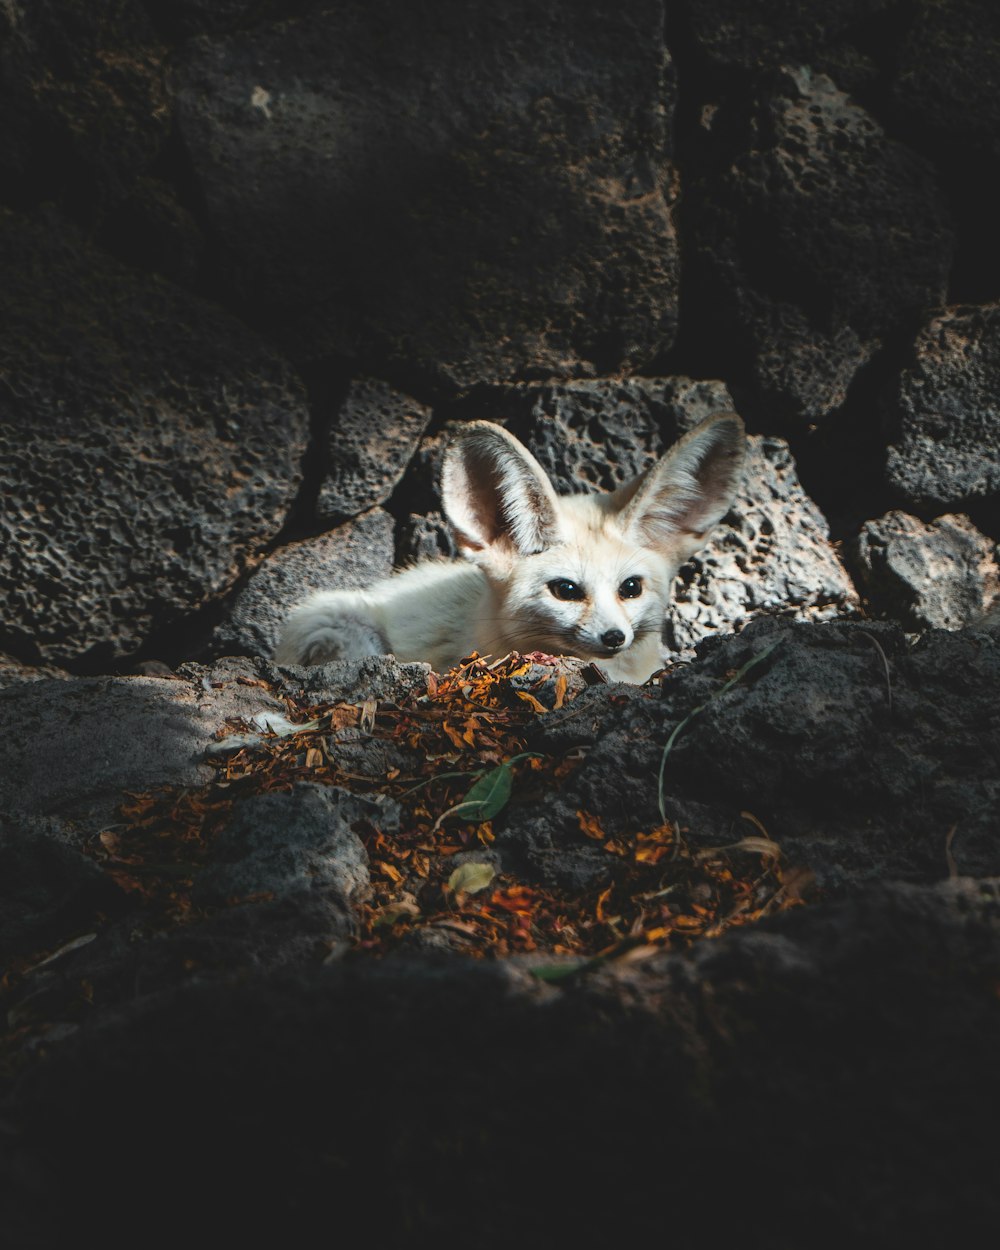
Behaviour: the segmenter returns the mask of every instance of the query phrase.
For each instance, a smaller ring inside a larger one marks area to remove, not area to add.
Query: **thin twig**
[[[862,630],[857,630],[858,634],[869,641],[875,648],[878,653],[881,657],[884,668],[887,692],[888,712],[891,718],[892,714],[893,704],[891,679],[888,661],[884,650],[881,645],[875,637],[866,631]]]

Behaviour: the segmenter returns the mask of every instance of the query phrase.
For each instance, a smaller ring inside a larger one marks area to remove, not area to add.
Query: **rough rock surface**
[[[545,6],[478,1],[454,11],[381,1],[341,5],[294,21],[189,44],[178,66],[179,123],[215,230],[225,241],[226,272],[255,323],[268,328],[298,357],[339,352],[464,387],[476,382],[612,369],[649,359],[672,343],[676,318],[678,248],[668,205],[674,194],[669,131],[674,89],[659,0],[589,5],[585,12],[567,0]]]
[[[553,795],[535,810],[514,815],[496,847],[535,864],[540,874],[593,871],[593,863],[568,850],[579,842],[575,808],[602,813],[608,832],[652,827],[658,820],[656,778],[666,741],[675,725],[724,685],[724,680],[773,641],[777,649],[723,698],[713,701],[685,727],[666,763],[666,812],[701,845],[723,845],[755,830],[738,819],[744,810],[761,820],[792,863],[805,863],[831,891],[862,880],[897,879],[933,881],[948,873],[947,839],[954,826],[952,852],[959,871],[976,875],[1000,875],[996,809],[1000,796],[1000,762],[994,744],[1000,721],[1000,638],[981,631],[932,631],[911,646],[898,628],[873,622],[802,625],[766,620],[753,623],[740,636],[708,640],[699,649],[699,663],[681,667],[664,681],[662,699],[650,698],[645,688],[616,687],[618,701],[592,689],[567,709],[540,720],[531,748],[551,751],[579,745],[587,751],[570,798]]]
[[[277,643],[283,621],[294,606],[313,591],[367,587],[392,571],[394,543],[393,519],[384,510],[377,508],[327,533],[283,546],[265,558],[233,599],[224,621],[214,630],[212,646],[216,652],[269,656]]]
[[[377,803],[342,790],[303,782],[287,793],[257,795],[236,805],[230,821],[213,843],[213,864],[198,875],[192,896],[196,903],[223,903],[229,899],[245,899],[269,893],[281,898],[320,893],[347,915],[351,902],[360,899],[368,889],[367,854],[352,826],[361,821],[385,827],[387,821],[399,821],[391,803]]]
[[[384,383],[363,377],[352,382],[345,398],[331,424],[327,438],[327,469],[320,487],[316,508],[321,523],[334,523],[352,517],[386,502],[403,474],[430,419],[430,409]]]
[[[954,509],[974,503],[1000,503],[1000,407],[995,382],[1000,366],[1000,304],[953,307],[932,318],[916,337],[913,363],[903,372],[890,403],[890,418],[899,430],[888,449],[887,473],[890,486],[907,505],[919,509]]]
[[[396,565],[404,567],[422,560],[457,557],[458,550],[450,527],[440,511],[433,511],[428,514],[411,514],[401,523],[396,548]]]
[[[143,4],[124,3],[120,0],[35,0],[29,5],[0,5],[0,44],[3,48],[3,73],[0,79],[0,178],[4,201],[19,206],[55,199],[74,214],[95,214],[122,195],[131,182],[153,162],[171,124],[163,49]]]
[[[773,416],[813,423],[843,403],[852,378],[887,336],[944,297],[953,243],[948,213],[931,164],[888,136],[874,120],[824,76],[804,69],[785,69],[756,87],[751,101],[734,100],[719,109],[710,126],[716,145],[715,168],[691,186],[689,214],[695,241],[695,280],[705,322],[701,332],[730,338],[730,351],[744,356],[748,380]]]
[[[310,1227],[335,1202],[352,1234],[372,1218],[350,1198],[378,1175],[380,1235],[405,1240],[477,1221],[500,1185],[504,1193],[480,1240],[497,1249],[545,1218],[585,1245],[595,1222],[637,1238],[660,1224],[666,1202],[678,1242],[701,1240],[708,1210],[715,1230],[737,1242],[758,1196],[780,1175],[783,1217],[750,1244],[792,1250],[818,1209],[826,1215],[813,1244],[875,1246],[888,1240],[982,1236],[1000,1215],[991,1159],[981,1151],[1000,1106],[995,982],[1000,968],[1000,895],[996,881],[941,877],[1000,870],[995,814],[1000,793],[1000,634],[931,632],[915,646],[884,624],[799,626],[770,621],[707,645],[657,687],[597,686],[536,720],[526,747],[581,758],[558,792],[511,799],[491,853],[539,882],[613,872],[615,860],[579,832],[574,808],[591,810],[609,833],[656,820],[656,773],[669,730],[696,707],[666,766],[668,814],[694,846],[731,843],[757,827],[738,818],[749,810],[780,844],[786,861],[816,869],[825,892],[817,901],[678,953],[640,951],[548,983],[532,975],[538,956],[495,962],[409,952],[377,962],[342,950],[365,871],[358,835],[395,819],[393,806],[310,786],[237,804],[202,878],[203,897],[244,896],[241,906],[199,908],[167,934],[149,922],[142,894],[96,898],[72,854],[79,838],[107,827],[94,794],[192,780],[213,721],[283,705],[282,691],[329,699],[396,698],[422,671],[377,660],[298,671],[245,661],[185,670],[178,681],[32,683],[0,696],[21,738],[2,726],[4,807],[15,808],[0,837],[15,930],[35,897],[46,937],[65,922],[69,941],[47,964],[23,967],[2,989],[15,1082],[4,1081],[3,1187],[6,1227],[31,1229],[35,1246],[64,1245],[88,1193],[114,1176],[121,1226],[108,1227],[107,1244],[122,1246],[164,1191],[175,1196],[156,1226],[165,1241],[216,1215],[240,1238]],[[407,747],[360,734],[350,744],[359,771],[372,776],[390,745],[405,767]],[[33,783],[26,763],[46,752],[58,732],[72,735],[46,762],[55,787]],[[773,642],[779,645],[720,698],[712,699],[732,672]],[[93,744],[104,734],[104,748],[132,768],[105,764]],[[37,814],[57,806],[79,831]],[[891,710],[880,652],[890,665]],[[616,1135],[632,1148],[607,1151]],[[568,1185],[587,1198],[566,1203]]]
[[[62,661],[96,651],[108,657],[135,649],[150,631],[209,601],[233,582],[246,558],[279,530],[298,486],[308,424],[302,389],[286,365],[240,323],[158,280],[141,279],[93,250],[66,227],[48,229],[0,212],[0,494],[0,578],[11,587],[4,606],[3,631],[47,660]]]
[[[684,651],[708,633],[736,628],[762,612],[781,611],[802,620],[822,620],[858,610],[857,594],[829,540],[829,531],[821,512],[803,491],[784,440],[752,436],[744,482],[737,500],[706,546],[680,572],[666,622],[665,641],[669,651]],[[531,450],[561,492],[614,489],[642,471],[686,431],[710,414],[734,409],[732,400],[722,383],[679,378],[616,381],[590,380],[555,386],[519,386],[475,396],[476,414],[496,419],[507,416],[508,426]]]
[[[26,665],[12,657],[0,652],[0,689],[21,683],[52,678],[69,677],[68,673],[55,666],[40,666]]]
[[[905,513],[895,511],[865,524],[851,548],[859,576],[859,583],[870,605],[880,614],[902,622],[911,629],[945,628],[956,629],[976,622],[1000,594],[1000,571],[997,544],[983,535],[964,515],[944,515],[927,524]]]

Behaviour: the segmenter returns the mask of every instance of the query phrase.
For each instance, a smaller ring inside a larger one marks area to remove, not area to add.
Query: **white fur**
[[[442,471],[442,501],[466,560],[426,562],[392,576],[367,590],[321,592],[304,601],[290,615],[274,657],[281,663],[304,664],[390,652],[403,661],[426,661],[439,672],[474,651],[499,657],[513,650],[567,654],[598,662],[612,680],[643,681],[661,665],[661,631],[671,585],[680,565],[700,547],[731,504],[741,476],[745,446],[742,423],[735,414],[720,414],[700,424],[649,470],[611,495],[558,496],[535,458],[505,430],[484,421],[460,426],[449,445]],[[584,600],[557,599],[550,584],[569,580],[587,592]],[[623,599],[618,590],[629,577],[642,579],[642,595]],[[617,648],[608,646],[601,636],[618,630],[625,638]]]

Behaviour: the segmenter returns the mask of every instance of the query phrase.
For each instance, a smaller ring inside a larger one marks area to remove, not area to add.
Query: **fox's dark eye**
[[[638,577],[629,577],[622,582],[618,589],[619,598],[628,599],[638,597],[642,594],[642,580]]]
[[[548,583],[549,590],[557,599],[565,601],[578,601],[585,598],[585,591],[580,585],[567,579],[556,579]]]

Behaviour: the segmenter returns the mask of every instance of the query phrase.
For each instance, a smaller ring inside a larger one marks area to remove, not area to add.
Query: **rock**
[[[318,893],[340,913],[342,930],[348,931],[351,904],[364,898],[369,886],[367,855],[354,827],[360,824],[384,829],[399,827],[399,809],[395,803],[365,799],[338,788],[300,782],[289,792],[254,796],[236,804],[230,821],[212,843],[212,865],[198,875],[192,896],[195,903],[214,904],[266,894],[279,898]]]
[[[401,525],[396,550],[396,565],[404,567],[422,560],[457,557],[458,551],[450,526],[439,511],[434,510],[425,515],[411,513]]]
[[[738,499],[704,548],[683,568],[675,584],[673,602],[667,614],[664,637],[669,652],[686,651],[708,633],[736,629],[763,612],[781,611],[801,620],[822,620],[858,611],[856,592],[829,540],[829,529],[820,511],[802,489],[787,445],[780,439],[750,436],[748,462]],[[733,402],[723,383],[679,378],[582,381],[556,386],[520,386],[476,395],[475,412],[494,419],[508,413],[510,429],[527,445],[562,493],[614,489],[644,470],[682,434],[712,413],[733,410]]]
[[[936,140],[995,162],[1000,159],[1000,109],[995,88],[996,67],[1000,56],[1000,23],[996,8],[987,0],[938,0],[934,4],[923,1],[914,6],[914,14],[901,40],[892,87],[892,100],[897,118]]]
[[[56,678],[69,678],[70,674],[55,666],[47,666],[27,665],[8,655],[0,652],[0,690],[20,683]]]
[[[79,850],[69,830],[58,819],[0,815],[0,957],[7,958],[42,951],[65,942],[67,935],[96,924],[98,914],[119,911],[123,896],[109,876]]]
[[[497,846],[548,882],[557,856],[559,873],[589,870],[575,813],[580,808],[598,816],[609,834],[658,825],[657,778],[665,745],[673,729],[695,708],[705,707],[686,724],[669,755],[664,773],[666,812],[696,847],[725,845],[756,830],[740,813],[751,812],[782,847],[786,864],[806,865],[832,893],[882,878],[932,882],[948,873],[946,838],[955,827],[951,852],[960,872],[979,876],[1000,874],[995,812],[1000,796],[1000,763],[992,743],[1000,723],[1000,634],[932,631],[911,648],[898,628],[874,622],[800,625],[764,619],[737,636],[707,640],[699,649],[699,662],[680,666],[664,680],[662,700],[647,688],[620,686],[586,691],[567,709],[538,719],[528,739],[528,749],[559,752],[583,748],[571,791],[547,795],[529,810],[514,809]],[[723,697],[712,698],[735,672],[773,641],[778,648]]]
[[[327,438],[327,472],[321,483],[316,508],[320,521],[329,524],[353,517],[386,501],[401,478],[430,419],[430,410],[384,383],[363,377],[352,382],[345,398],[331,425]]]
[[[732,631],[763,614],[776,612],[801,621],[823,621],[856,614],[860,607],[857,593],[829,539],[829,529],[821,511],[802,489],[789,448],[783,439],[751,436],[744,483],[732,509],[705,546],[679,572],[663,635],[668,651],[687,651],[708,634]]]
[[[421,663],[400,664],[392,656],[370,656],[357,660],[334,661],[324,665],[304,667],[283,667],[278,670],[289,684],[299,691],[312,703],[333,703],[341,701],[358,705],[373,699],[379,702],[398,702],[414,690],[423,690],[426,686],[426,676],[431,671],[429,665]]]
[[[45,201],[57,201],[69,213],[92,218],[121,197],[137,176],[150,167],[170,129],[169,94],[165,77],[165,50],[142,6],[114,0],[35,0],[29,5],[0,5],[0,43],[4,50],[3,76],[0,82],[0,112],[5,120],[0,133],[0,178],[5,202],[23,207]]]
[[[84,678],[26,683],[0,693],[0,811],[21,815],[57,815],[92,832],[118,819],[117,810],[125,792],[139,792],[162,785],[195,786],[213,775],[203,759],[228,718],[250,719],[258,713],[286,712],[285,703],[269,692],[261,670],[248,661],[233,660],[208,668],[188,666],[186,676],[176,680],[149,678]]]
[[[794,60],[820,69],[829,56],[828,45],[846,36],[865,21],[888,7],[888,0],[834,0],[819,9],[808,0],[787,0],[779,5],[766,0],[697,0],[684,6],[697,47],[714,63],[727,67],[740,66],[747,70]]]
[[[866,598],[880,615],[892,617],[911,629],[943,628],[956,629],[975,623],[1000,594],[1000,571],[997,545],[981,533],[965,515],[944,515],[927,524],[905,513],[895,511],[865,524],[854,542],[852,551]]]
[[[857,371],[889,336],[944,297],[952,252],[952,226],[931,164],[888,136],[875,121],[822,74],[787,68],[756,82],[749,99],[738,94],[718,109],[703,147],[707,172],[693,181],[687,196],[694,243],[691,278],[698,321],[687,330],[726,343],[725,359],[741,361],[757,404],[774,418],[813,424],[841,405]]]
[[[275,648],[283,623],[294,605],[314,591],[368,586],[391,573],[394,541],[393,521],[387,512],[377,508],[351,522],[319,536],[287,544],[266,557],[235,596],[224,621],[213,631],[212,649],[216,652],[269,656]]]
[[[39,1208],[42,1226],[55,1209],[64,1245],[89,1194],[113,1174],[122,1229],[133,1230],[167,1189],[173,1196],[157,1219],[163,1241],[220,1218],[236,1240],[270,1239],[295,1220],[313,1228],[334,1208],[346,1238],[362,1239],[372,1214],[356,1200],[379,1177],[379,1228],[387,1241],[433,1241],[444,1226],[471,1226],[492,1210],[484,1244],[492,1248],[523,1239],[525,1228],[558,1224],[572,1244],[593,1245],[593,1229],[613,1226],[628,1244],[666,1218],[678,1245],[696,1244],[709,1214],[715,1236],[735,1244],[748,1236],[747,1213],[780,1175],[782,1220],[749,1244],[787,1250],[822,1211],[813,1245],[874,1247],[887,1241],[987,1243],[1000,1211],[987,1144],[991,1139],[1000,1092],[996,1061],[1000,1029],[992,987],[1000,954],[997,883],[962,880],[931,887],[877,885],[851,898],[786,913],[759,927],[735,929],[686,953],[658,954],[638,965],[619,960],[557,986],[542,985],[521,964],[427,957],[194,982],[97,1012],[21,1079],[5,1109],[27,1157],[38,1162],[53,1199]],[[606,1133],[620,1134],[628,1149],[602,1149]],[[376,1088],[392,1118],[371,1111]],[[732,1124],[744,1126],[737,1143],[725,1135]],[[110,1228],[109,1245],[126,1243]]]
[[[92,249],[63,224],[28,221],[0,211],[0,377],[0,579],[13,588],[5,604],[5,630],[50,663],[133,651],[149,635],[217,596],[233,582],[246,560],[280,529],[299,485],[299,461],[308,438],[308,418],[302,388],[286,365],[232,318],[155,278],[140,278]]]
[[[940,511],[967,507],[970,503],[1000,503],[1000,406],[994,384],[1000,362],[1000,304],[952,307],[933,317],[919,333],[914,344],[913,363],[902,374],[890,402],[890,417],[897,430],[888,449],[887,476],[891,488],[909,508]]]
[[[420,376],[451,389],[518,377],[583,374],[641,365],[672,344],[677,316],[678,250],[670,209],[676,190],[670,156],[674,76],[663,42],[661,0],[640,0],[626,9],[604,0],[585,9],[563,0],[539,8],[522,0],[476,1],[452,12],[378,1],[327,8],[295,20],[189,43],[177,60],[178,121],[212,227],[226,245],[222,263],[236,300],[301,360],[344,354],[381,376]]]

